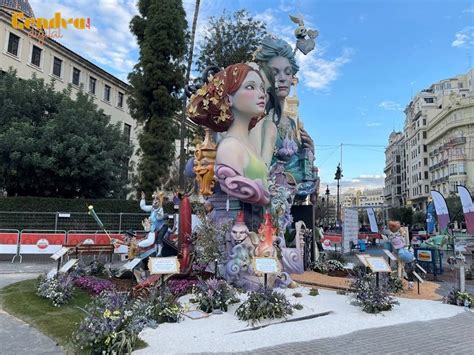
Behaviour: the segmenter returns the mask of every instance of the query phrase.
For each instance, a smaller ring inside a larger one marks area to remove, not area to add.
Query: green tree
[[[55,91],[54,82],[48,83],[34,77],[28,80],[17,79],[15,71],[10,70],[0,76],[0,117],[0,184],[10,195],[29,196],[82,197],[90,198],[111,197],[125,197],[127,181],[127,168],[132,149],[125,140],[119,125],[110,125],[110,117],[98,110],[91,97],[81,91],[77,95],[76,101],[72,99],[70,89],[60,92]]]
[[[187,27],[182,1],[170,0],[138,0],[139,14],[132,19],[130,27],[137,39],[140,50],[139,60],[128,77],[132,88],[129,103],[130,111],[133,118],[143,125],[143,129],[139,137],[141,160],[138,167],[139,177],[139,189],[151,191],[160,184],[161,179],[169,174],[169,166],[174,159],[175,151],[174,141],[177,137],[178,131],[175,120],[180,107],[180,97],[184,82]]]
[[[412,225],[413,223],[413,209],[410,207],[397,207],[395,208],[391,208],[389,211],[389,218],[392,220],[396,220],[401,222],[402,224],[407,225]]]
[[[251,61],[253,54],[260,44],[262,39],[266,33],[266,28],[264,23],[251,17],[249,13],[245,10],[239,10],[231,16],[225,12],[219,17],[210,17],[208,29],[204,37],[200,42],[200,54],[196,63],[199,71],[210,65],[215,65],[223,68],[236,63]]]

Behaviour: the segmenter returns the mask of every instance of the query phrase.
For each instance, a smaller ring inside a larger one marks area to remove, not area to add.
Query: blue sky
[[[204,33],[210,16],[219,16],[224,9],[231,12],[244,8],[267,24],[267,30],[294,43],[293,31],[295,27],[287,14],[303,14],[307,27],[319,30],[316,49],[307,56],[297,56],[300,65],[298,94],[300,101],[300,116],[316,145],[316,165],[320,168],[321,186],[330,185],[333,192],[335,169],[340,160],[340,146],[342,142],[343,187],[371,188],[383,186],[384,151],[390,131],[403,129],[404,115],[403,110],[414,94],[436,82],[468,71],[472,64],[472,50],[474,38],[474,6],[472,1],[456,0],[447,1],[423,0],[343,0],[279,0],[244,0],[236,1],[202,0],[198,24],[198,37]],[[90,17],[93,29],[87,31],[67,30],[60,41],[69,48],[124,80],[138,57],[138,48],[128,28],[128,22],[137,11],[135,1],[101,0],[67,0],[59,1],[29,0],[37,17],[49,17],[61,10],[63,17]],[[184,4],[190,27],[194,9],[194,0],[184,0]]]

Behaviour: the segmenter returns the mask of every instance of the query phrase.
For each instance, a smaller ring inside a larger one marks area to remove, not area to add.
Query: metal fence
[[[87,213],[81,213],[73,212],[69,213],[63,212],[0,212],[0,229],[16,229],[21,230],[25,229],[46,230],[51,230],[55,231],[60,230],[97,230],[98,226],[95,220]],[[143,229],[141,222],[144,218],[150,215],[146,213],[97,213],[98,216],[107,230],[114,230],[120,233],[129,229],[138,230]]]

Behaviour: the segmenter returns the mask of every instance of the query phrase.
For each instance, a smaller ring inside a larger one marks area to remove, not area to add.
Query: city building
[[[357,207],[375,207],[384,205],[384,192],[383,188],[369,189],[361,190],[357,190],[352,188],[348,190],[348,191],[341,195],[341,202],[343,208]]]
[[[33,23],[28,29],[24,22],[35,18],[32,8],[26,0],[0,0],[0,73],[5,72],[12,68],[16,70],[18,78],[29,79],[34,75],[48,82],[54,79],[56,90],[61,91],[71,86],[71,97],[75,98],[81,87],[93,98],[99,109],[111,117],[111,123],[119,123],[131,144],[135,148],[131,160],[137,162],[136,148],[138,148],[136,122],[130,115],[127,104],[127,100],[129,93],[129,85],[66,47],[48,36],[40,37],[45,31],[37,28]],[[25,17],[16,19],[17,26],[13,26],[13,15],[21,11]],[[65,30],[76,30],[73,28]]]
[[[389,143],[385,151],[385,166],[384,171],[385,175],[384,198],[385,204],[389,206],[396,207],[402,206],[404,203],[402,194],[402,170],[405,160],[401,158],[405,155],[404,150],[404,136],[402,132],[397,132],[393,131],[389,137]],[[404,170],[403,174],[407,174]]]
[[[416,94],[405,110],[405,123],[403,133],[392,132],[389,138],[389,143],[385,151],[386,161],[384,171],[386,175],[384,193],[386,204],[392,207],[403,205],[410,205],[416,210],[425,210],[430,197],[430,189],[437,189],[446,196],[456,191],[456,185],[461,184],[473,189],[474,181],[474,91],[473,68],[468,73],[445,79],[433,84],[428,88]],[[397,155],[400,155],[400,184],[398,184]],[[401,190],[401,195],[397,195],[399,186]]]
[[[427,132],[430,180],[431,188],[439,191],[446,197],[450,194],[457,192],[456,185],[465,185],[470,191],[474,191],[474,93],[472,89],[474,70],[438,85],[439,90],[448,85],[459,90],[440,96],[438,102],[439,112],[430,123]]]

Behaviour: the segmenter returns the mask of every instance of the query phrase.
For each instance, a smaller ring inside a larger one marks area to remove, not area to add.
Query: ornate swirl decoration
[[[229,195],[235,197],[244,202],[260,205],[267,205],[270,201],[270,194],[263,186],[261,179],[252,180],[240,175],[233,169],[225,165],[220,164],[216,166],[215,174],[220,184],[221,189]]]

